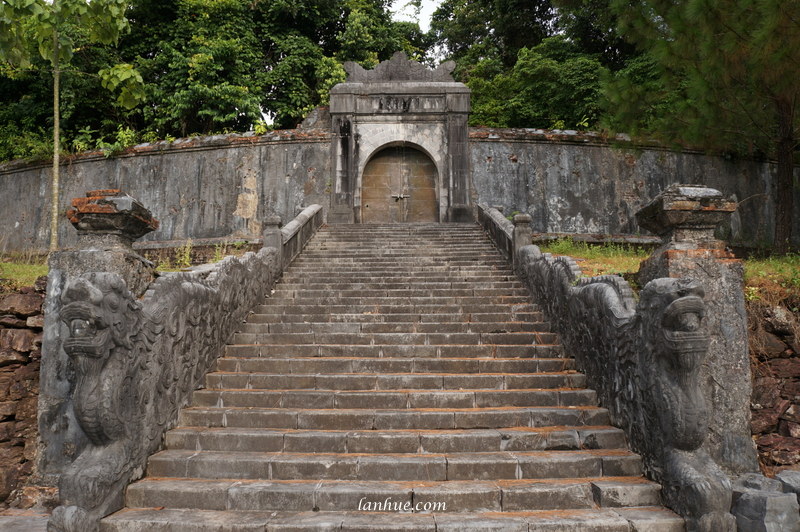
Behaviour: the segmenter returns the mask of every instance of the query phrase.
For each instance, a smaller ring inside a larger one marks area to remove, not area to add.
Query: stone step
[[[426,481],[524,479],[553,479],[641,476],[641,461],[639,456],[626,450],[595,450],[551,451],[514,451],[478,453],[405,454],[323,453],[289,453],[175,450],[165,450],[152,455],[148,461],[147,474],[152,477],[283,480],[421,480]]]
[[[467,281],[457,281],[415,282],[410,278],[405,282],[398,282],[392,279],[377,280],[369,283],[363,283],[335,282],[314,280],[314,282],[282,282],[275,286],[275,290],[323,290],[327,291],[366,290],[385,290],[406,289],[412,285],[417,289],[470,289],[475,288],[475,283]],[[488,289],[521,289],[525,287],[518,281],[495,281],[491,282],[481,283],[479,288]]]
[[[454,283],[461,282],[473,284],[487,285],[494,282],[514,282],[515,280],[512,274],[495,272],[483,273],[460,273],[452,274],[444,272],[433,273],[422,272],[418,275],[394,275],[390,277],[374,275],[367,273],[345,273],[329,272],[324,275],[324,283],[348,283],[352,284],[365,283],[379,284],[383,283],[402,284],[407,285],[411,283]],[[320,276],[295,275],[290,268],[283,276],[281,283],[303,284],[313,284],[321,282]]]
[[[471,345],[548,345],[557,343],[557,334],[547,332],[501,332],[405,333],[383,332],[332,333],[328,332],[272,333],[241,333],[235,333],[230,343],[236,345],[311,344],[344,345],[383,345],[397,343],[405,346],[416,345],[452,345],[456,344]]]
[[[227,510],[165,509],[142,508],[126,509],[104,519],[101,524],[101,532],[218,532],[222,530],[229,532],[295,532],[312,530],[321,532],[336,531],[361,532],[408,531],[431,532],[487,531],[520,532],[565,532],[578,531],[623,532],[639,531],[656,532],[681,532],[685,530],[683,520],[672,512],[661,507],[628,508],[519,512],[470,512],[424,513],[329,511],[315,511],[297,512],[283,511],[261,512]]]
[[[498,333],[521,332],[549,332],[550,324],[545,322],[508,321],[502,322],[457,322],[435,323],[405,322],[381,322],[363,323],[357,322],[349,323],[337,322],[299,323],[295,322],[287,323],[245,323],[240,328],[239,333],[268,334],[304,333],[309,334],[319,333],[323,334],[342,333],[350,334],[369,333]]]
[[[259,312],[252,314],[248,317],[248,324],[279,323],[285,324],[292,323],[395,323],[399,322],[412,323],[437,324],[446,323],[450,324],[461,323],[465,325],[473,323],[500,322],[511,320],[518,322],[544,322],[544,315],[539,311],[513,311],[510,315],[506,312],[482,313],[478,312],[465,314],[459,312],[435,314],[417,313],[393,313],[388,315],[378,314],[371,312],[342,312],[336,313],[326,312],[326,309],[317,309],[313,312],[305,313],[279,314],[273,308],[268,312]]]
[[[420,261],[415,261],[406,265],[381,265],[355,264],[350,267],[342,265],[331,265],[324,261],[311,264],[293,264],[290,270],[292,274],[326,276],[333,274],[339,277],[354,279],[360,276],[368,276],[377,277],[426,275],[447,274],[452,278],[457,278],[465,274],[481,274],[485,276],[497,275],[499,277],[510,275],[512,271],[508,265],[499,262],[494,265],[482,264],[477,265],[463,264],[465,265],[435,263],[425,264]]]
[[[375,298],[404,299],[414,299],[418,298],[439,300],[444,299],[457,299],[478,297],[490,300],[498,298],[502,300],[519,297],[526,302],[529,296],[527,290],[523,288],[429,288],[423,287],[388,289],[382,288],[343,290],[300,288],[302,289],[289,289],[279,284],[272,292],[270,299],[282,298],[297,299],[360,298],[369,300]]]
[[[639,478],[617,477],[611,479],[591,479],[467,481],[430,482],[408,481],[368,481],[346,482],[335,481],[273,480],[269,481],[247,480],[234,481],[226,480],[147,479],[131,484],[126,497],[129,507],[160,507],[206,510],[271,511],[337,511],[369,508],[377,502],[412,506],[420,502],[420,510],[436,508],[437,513],[478,512],[513,512],[547,510],[592,509],[604,499],[608,501],[614,496],[614,507],[636,507],[660,504],[660,485]]]
[[[286,344],[236,345],[230,344],[225,347],[225,356],[236,357],[263,357],[282,358],[317,357],[416,358],[473,358],[556,358],[564,355],[563,347],[559,344],[522,345],[518,344],[500,345],[493,344],[481,345],[447,345],[405,345],[393,344],[377,345],[323,344]]]
[[[522,427],[579,426],[609,425],[610,421],[607,409],[594,406],[549,407],[454,408],[440,409],[433,408],[419,409],[306,409],[302,408],[204,407],[193,406],[182,409],[178,424],[187,426],[331,430],[451,429],[489,429]]]
[[[206,375],[206,387],[210,389],[285,390],[393,390],[401,389],[430,390],[476,390],[480,389],[507,390],[560,388],[585,388],[586,381],[585,376],[579,373],[530,373],[526,374],[508,373],[482,373],[478,374],[456,373],[379,373],[361,372],[353,373],[295,374],[250,372],[223,372],[217,371]]]
[[[295,374],[373,373],[417,373],[454,372],[475,374],[480,373],[528,373],[573,371],[576,363],[570,358],[529,358],[523,359],[507,358],[503,359],[483,358],[374,358],[348,357],[286,358],[244,358],[224,357],[217,360],[218,371]]]
[[[362,390],[257,390],[243,389],[197,390],[193,395],[193,405],[200,407],[220,407],[293,408],[340,409],[370,408],[379,409],[474,408],[545,406],[559,406],[564,407],[596,405],[596,394],[592,389],[563,389],[485,390]]]
[[[456,304],[416,303],[387,303],[359,304],[355,301],[351,304],[331,304],[321,308],[319,304],[292,304],[277,300],[273,303],[256,306],[253,311],[257,314],[333,314],[340,313],[344,314],[363,313],[390,314],[455,314],[490,313],[505,314],[507,318],[513,318],[516,312],[534,312],[538,309],[533,305],[525,302],[489,303],[478,298],[471,298],[475,301],[463,300]]]
[[[166,447],[175,450],[322,453],[326,452],[379,454],[384,453],[437,453],[564,450],[593,449],[625,449],[627,444],[624,434],[620,429],[606,426],[566,427],[561,427],[454,430],[314,430],[274,429],[182,427],[170,430],[166,436]]]
[[[495,267],[508,268],[508,263],[495,253],[489,254],[470,253],[459,257],[452,254],[443,254],[442,256],[413,254],[397,257],[345,257],[325,256],[309,257],[302,255],[293,262],[292,267],[302,269],[306,267],[323,267],[340,271],[389,268],[394,269],[413,267],[418,269],[422,266],[426,267],[457,268],[461,267],[489,269]]]
[[[475,224],[380,225],[323,227],[285,273],[275,289],[239,329],[206,379],[206,388],[193,393],[191,406],[181,409],[178,426],[166,434],[166,449],[150,457],[146,478],[128,487],[126,509],[102,521],[104,531],[189,530],[557,530],[678,532],[684,521],[660,506],[660,486],[643,479],[640,456],[629,452],[623,431],[610,426],[609,415],[565,353],[546,320],[508,264]],[[431,513],[381,512],[358,504],[388,500],[403,504],[445,503]]]
[[[416,309],[420,311],[437,312],[439,308],[444,312],[457,312],[466,313],[479,311],[483,308],[510,312],[509,305],[525,305],[529,303],[526,296],[507,295],[501,296],[465,296],[443,297],[417,296],[402,296],[394,297],[365,295],[361,297],[334,294],[312,297],[290,294],[276,294],[265,300],[263,306],[258,306],[257,309],[277,308],[283,310],[294,307],[306,310],[312,306],[336,309],[367,309],[371,308],[380,313],[388,314],[409,309]]]
[[[438,246],[394,245],[390,247],[355,247],[352,242],[331,244],[310,244],[304,248],[303,257],[325,256],[354,257],[406,257],[411,253],[423,253],[428,256],[441,256],[450,257],[467,256],[471,253],[482,253],[497,256],[497,250],[492,244],[481,242],[467,242],[457,243],[440,241]]]
[[[462,259],[469,259],[473,260],[478,257],[485,257],[496,261],[499,256],[495,248],[487,245],[483,246],[462,246],[449,248],[445,247],[422,250],[412,248],[385,250],[354,250],[349,246],[343,245],[336,248],[308,247],[304,249],[302,256],[304,261],[322,260],[328,258],[345,261],[380,261],[391,260],[406,261],[417,256],[423,256],[427,260],[437,260],[448,261]]]
[[[373,259],[360,261],[346,260],[328,260],[323,258],[309,259],[303,259],[301,254],[290,266],[291,271],[314,269],[324,269],[341,272],[373,270],[402,272],[404,270],[409,270],[439,273],[476,272],[501,272],[505,273],[512,272],[511,265],[499,255],[490,258],[486,257],[439,259],[435,257],[426,257],[422,255],[409,256],[406,260],[381,260]]]

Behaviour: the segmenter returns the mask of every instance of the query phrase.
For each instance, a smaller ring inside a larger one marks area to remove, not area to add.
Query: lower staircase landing
[[[102,521],[102,531],[141,531],[448,530],[676,532],[684,529],[683,519],[661,506],[660,486],[643,478],[640,458],[629,450],[623,432],[615,428],[556,337],[511,268],[476,225],[459,224],[337,225],[321,229],[286,272],[271,296],[249,317],[181,416],[180,426],[167,433],[165,449],[150,458],[146,477],[127,488],[126,508]]]

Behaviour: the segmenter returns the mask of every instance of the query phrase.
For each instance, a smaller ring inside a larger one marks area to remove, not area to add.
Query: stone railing
[[[519,246],[531,244],[530,215],[524,214],[516,214],[513,218],[513,223],[506,218],[495,208],[491,208],[484,204],[478,204],[477,208],[478,214],[478,222],[488,234],[500,252],[511,262],[515,264]]]
[[[319,225],[317,206],[295,223],[284,255],[282,243],[237,257],[227,257],[220,262],[156,276],[152,265],[133,251],[131,242],[156,227],[158,222],[138,202],[116,190],[95,191],[73,202],[74,208],[67,214],[79,232],[79,248],[52,254],[47,291],[39,411],[41,447],[36,471],[43,482],[59,486],[59,507],[53,512],[48,531],[96,532],[99,519],[122,507],[125,487],[143,474],[148,456],[160,447],[166,430],[175,425],[180,407],[184,406],[251,309],[266,297],[283,268],[283,256],[291,256],[304,245]]]
[[[509,261],[513,261],[514,256],[513,239],[513,234],[514,226],[512,222],[505,218],[501,212],[495,208],[491,208],[485,204],[477,204],[477,218],[479,223],[490,237],[498,249]]]
[[[306,208],[293,220],[281,228],[283,245],[282,260],[282,264],[283,268],[287,267],[302,250],[307,242],[319,228],[323,222],[323,211],[321,205],[313,205]]]
[[[581,279],[577,263],[569,257],[553,257],[531,244],[522,218],[515,227],[517,239],[510,245],[515,249],[514,266],[558,332],[565,347],[598,395],[601,405],[608,408],[614,424],[625,431],[634,450],[641,454],[647,475],[662,484],[665,503],[686,519],[688,531],[733,532],[744,514],[759,513],[740,506],[742,489],[733,490],[730,478],[758,470],[749,430],[750,375],[747,361],[746,318],[743,310],[742,267],[713,236],[714,226],[737,206],[709,188],[682,185],[670,187],[637,215],[641,226],[663,237],[663,243],[640,268],[639,281],[643,287],[637,301],[627,281],[617,275]],[[505,223],[487,232],[493,238],[500,233],[499,248],[508,247]],[[798,525],[795,500],[794,516],[788,513],[787,529]],[[484,220],[499,220],[501,213],[488,208]],[[784,495],[762,493],[764,499]]]

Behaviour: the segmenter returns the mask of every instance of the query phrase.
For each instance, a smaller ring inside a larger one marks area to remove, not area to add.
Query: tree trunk
[[[58,40],[58,31],[54,31],[54,46],[53,51],[54,57],[53,64],[53,104],[54,124],[53,141],[54,143],[52,175],[51,182],[51,209],[50,232],[50,252],[55,252],[58,248],[58,243],[59,193],[60,149],[60,74]]]
[[[777,100],[779,135],[776,152],[777,160],[777,176],[775,206],[775,231],[774,248],[777,253],[784,254],[788,252],[790,248],[792,235],[792,218],[794,207],[794,153],[795,143],[793,123],[793,107],[790,101]]]

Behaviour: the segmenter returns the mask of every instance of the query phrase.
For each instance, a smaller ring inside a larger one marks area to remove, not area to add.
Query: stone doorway
[[[437,172],[435,164],[426,154],[416,149],[403,146],[397,146],[384,149],[371,158],[364,169],[362,177],[361,204],[362,208],[361,217],[362,223],[431,222],[439,222],[438,201],[436,192],[437,182]]]
[[[469,111],[470,91],[463,83],[455,82],[451,74],[455,63],[447,62],[433,70],[409,59],[400,51],[389,60],[382,62],[372,70],[365,70],[356,63],[349,62],[344,65],[348,73],[347,81],[331,88],[330,111],[332,122],[331,157],[331,202],[327,217],[328,223],[390,222],[394,216],[399,221],[408,210],[406,221],[434,218],[435,222],[468,222],[474,219],[471,204],[467,119]],[[389,186],[372,184],[366,167],[388,147],[416,148],[431,160],[425,162],[435,169],[432,185],[410,185],[416,192],[405,192],[403,183],[387,182]],[[404,196],[409,193],[413,198],[391,198],[392,194]],[[428,202],[431,198],[437,199],[433,206]],[[418,206],[422,212],[414,212]]]

